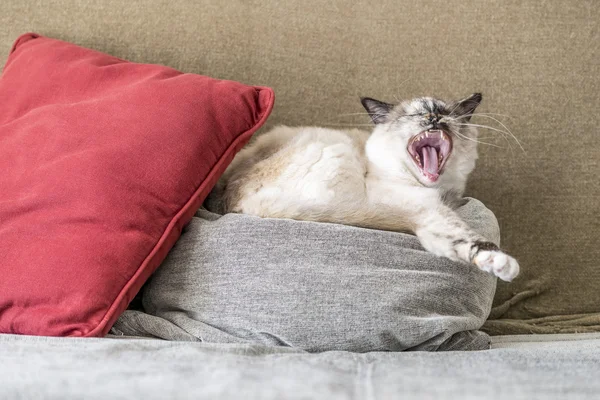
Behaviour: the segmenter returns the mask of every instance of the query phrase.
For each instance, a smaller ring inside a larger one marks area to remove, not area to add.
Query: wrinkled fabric
[[[377,400],[400,399],[530,400],[597,399],[600,388],[598,377],[600,361],[600,338],[569,335],[552,342],[524,343],[516,341],[498,343],[496,349],[473,352],[455,352],[367,353],[331,352],[311,354],[289,348],[242,344],[213,344],[140,339],[54,338],[0,335],[0,399],[46,399],[50,400],[93,399],[127,400],[132,399],[182,399],[233,400],[244,399],[277,400],[286,399]]]
[[[186,227],[180,239],[143,291],[142,301],[146,315],[138,311],[126,311],[112,330],[128,335],[158,337],[169,340],[195,340],[210,343],[244,343],[291,347],[313,352],[340,350],[359,352],[417,350],[473,350],[489,348],[489,336],[478,331],[488,315],[494,294],[496,278],[467,263],[453,262],[424,251],[415,236],[332,224],[276,219],[265,219],[247,215],[231,214],[220,216],[201,210]],[[498,244],[498,227],[494,215],[477,200],[471,199],[458,211],[464,220],[483,235]]]

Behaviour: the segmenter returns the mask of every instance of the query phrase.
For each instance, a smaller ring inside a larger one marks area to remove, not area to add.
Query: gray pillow
[[[113,333],[159,337],[171,340],[196,340],[225,343],[255,343],[296,347],[311,352],[337,350],[361,352],[373,351],[485,349],[489,347],[489,337],[478,330],[489,314],[495,289],[495,278],[471,265],[437,257],[423,250],[415,236],[332,224],[261,218],[231,213],[221,217],[201,209],[185,229],[181,237],[143,291],[143,304],[146,314],[134,311],[126,311],[114,327]],[[477,200],[470,199],[458,212],[473,228],[495,243],[499,243],[499,229],[494,215]]]

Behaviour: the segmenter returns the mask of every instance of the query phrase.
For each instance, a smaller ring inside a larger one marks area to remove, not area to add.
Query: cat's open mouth
[[[443,130],[426,130],[412,137],[409,141],[407,150],[420,171],[429,181],[433,182],[437,181],[452,150],[452,140]]]

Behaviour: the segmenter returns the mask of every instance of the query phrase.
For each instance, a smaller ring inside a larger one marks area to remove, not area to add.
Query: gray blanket
[[[415,236],[334,224],[262,218],[237,214],[221,216],[199,210],[143,292],[144,313],[131,311],[124,313],[112,331],[132,336],[148,336],[171,340],[203,341],[209,343],[242,343],[286,346],[314,352],[336,350],[360,352],[414,350],[473,350],[489,348],[489,336],[478,331],[490,312],[496,281],[494,277],[466,263],[453,262],[425,251]],[[489,240],[499,242],[499,228],[493,213],[477,200],[470,199],[456,211],[465,221]]]
[[[496,349],[474,352],[412,353],[370,353],[328,352],[313,354],[287,348],[240,344],[210,344],[194,342],[173,342],[144,339],[99,339],[53,338],[0,335],[0,399],[103,399],[208,399],[213,400],[236,399],[329,399],[527,399],[597,399],[600,392],[600,338],[583,336],[573,341],[573,335],[556,342],[522,343],[518,348],[505,338]]]

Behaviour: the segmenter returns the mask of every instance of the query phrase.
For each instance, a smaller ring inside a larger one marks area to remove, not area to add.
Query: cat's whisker
[[[479,114],[479,116],[491,119],[493,120],[502,126],[506,131],[515,141],[518,144],[522,151],[524,151],[524,149],[520,142],[517,138],[512,132],[504,123],[497,119],[488,115],[483,114]],[[478,116],[478,114],[473,114],[474,116]]]
[[[510,132],[506,126],[500,121],[495,118],[486,115],[482,113],[473,113],[471,114],[466,114],[461,116],[457,118],[455,118],[455,121],[467,117],[480,116],[489,118],[495,121],[507,129],[508,132],[502,132],[502,136],[507,143],[512,153],[514,151],[513,147],[510,142],[507,136],[511,136],[518,142],[514,136],[514,135],[510,134],[510,135],[507,133]],[[466,123],[471,125],[473,125],[469,122]]]
[[[492,115],[506,118],[510,119],[512,119],[514,118],[510,116],[505,114],[495,113],[491,113],[485,112],[487,113],[477,113],[473,115]]]
[[[469,126],[492,130],[492,131],[496,131],[506,135],[510,135],[516,142],[519,146],[523,152],[525,151],[519,140],[518,140],[512,132],[503,130],[486,125],[477,124],[469,123],[459,123],[456,125],[465,126]]]
[[[502,138],[506,141],[512,152],[513,148],[508,139],[508,133],[498,129],[484,125],[481,125],[469,123],[458,123],[455,125],[458,125],[462,127],[472,127],[486,129],[501,133]]]
[[[398,85],[397,86],[395,90],[396,90],[400,89],[403,85],[411,79],[410,77],[403,81]],[[399,104],[403,101],[396,95],[393,95],[394,99],[396,100],[397,104]],[[397,82],[397,79],[396,80]]]
[[[462,115],[456,118],[457,119],[468,116],[487,115],[493,115],[507,118],[512,119],[512,117],[508,115],[504,114],[495,113],[481,112],[476,112],[478,113],[474,113]]]
[[[501,133],[505,135],[509,135],[509,132],[505,131],[501,129],[497,128],[487,125],[471,123],[472,122],[464,123],[456,123],[455,121],[455,125],[462,126],[468,126],[486,129],[488,129]]]
[[[356,113],[349,113],[339,114],[336,116],[354,116],[359,115],[370,116],[370,114],[366,112],[358,112]]]
[[[503,148],[504,147],[500,146],[490,143],[468,137],[464,135],[459,132],[452,129],[450,129],[451,132],[461,139],[466,140],[473,141],[473,142],[485,145],[487,145],[499,148]]]

